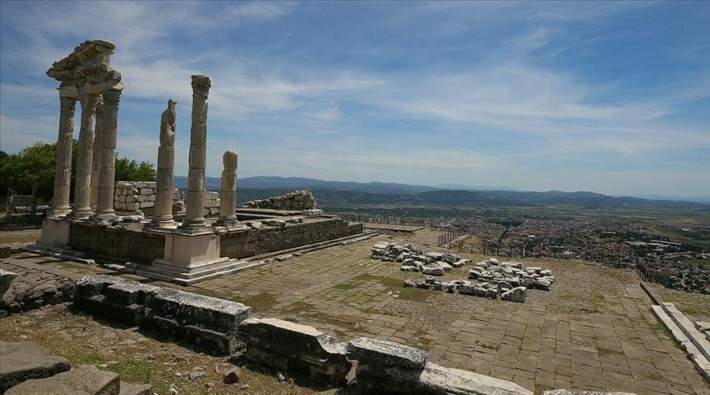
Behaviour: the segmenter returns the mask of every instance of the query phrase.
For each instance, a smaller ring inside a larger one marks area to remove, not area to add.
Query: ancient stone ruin
[[[309,210],[316,209],[317,204],[315,198],[311,192],[307,190],[300,190],[287,193],[285,195],[273,197],[261,200],[254,200],[246,202],[243,206],[249,208],[273,209],[280,210]]]
[[[412,287],[437,290],[489,298],[497,298],[524,303],[527,296],[527,289],[537,289],[549,291],[550,287],[555,280],[551,271],[532,266],[524,268],[522,262],[500,262],[495,257],[477,263],[468,272],[468,280],[455,280],[446,282],[437,280],[430,276],[441,276],[455,268],[460,268],[471,263],[470,259],[462,259],[459,255],[451,253],[429,252],[425,253],[417,249],[410,243],[403,246],[392,243],[376,243],[371,250],[371,258],[387,262],[402,262],[401,270],[408,272],[418,272],[427,276],[424,280],[417,282],[409,279],[404,281],[404,287]]]
[[[192,94],[188,180],[188,188],[184,196],[173,188],[176,124],[176,102],[170,98],[160,118],[160,128],[157,143],[157,182],[116,183],[114,159],[118,135],[117,112],[123,86],[120,73],[111,68],[109,60],[116,47],[105,40],[85,41],[65,58],[54,63],[47,75],[60,82],[60,115],[54,196],[51,214],[44,220],[41,239],[27,250],[60,256],[77,256],[78,252],[126,262],[134,272],[147,277],[188,284],[214,276],[235,272],[251,265],[238,259],[270,252],[357,235],[363,232],[362,225],[348,223],[339,218],[323,218],[321,209],[317,211],[315,199],[310,191],[299,191],[237,209],[237,153],[231,149],[224,153],[220,193],[205,191],[208,99],[212,81],[205,75],[191,76]],[[77,100],[82,105],[77,172],[73,207],[69,202],[74,110]],[[283,220],[283,215],[301,218],[297,221]],[[266,212],[261,208],[277,209],[280,213]]]

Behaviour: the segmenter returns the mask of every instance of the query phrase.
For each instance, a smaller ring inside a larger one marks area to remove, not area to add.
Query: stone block
[[[242,322],[239,328],[240,338],[247,344],[246,357],[256,362],[273,368],[289,370],[306,370],[313,376],[320,375],[325,376],[329,382],[341,382],[352,367],[346,356],[346,349],[333,337],[325,334],[312,327],[281,320],[268,318],[262,319],[251,318]]]
[[[145,196],[154,194],[154,190],[151,188],[141,188],[140,191],[140,195],[145,195]]]
[[[160,288],[150,304],[151,314],[164,317],[173,317],[182,324],[198,324],[203,327],[225,333],[235,332],[240,323],[249,317],[251,309],[243,304],[226,300],[181,291],[167,288]]]
[[[143,208],[148,208],[156,206],[154,201],[144,201],[142,202],[141,202],[139,207],[142,209]]]
[[[517,287],[506,291],[501,294],[501,299],[506,300],[523,303],[526,299],[527,293],[527,287]]]
[[[0,270],[0,296],[4,295],[6,291],[10,288],[13,280],[17,277],[17,273],[1,269]]]
[[[6,392],[6,395],[35,395],[39,394],[74,395],[118,395],[120,391],[120,379],[118,374],[108,371],[101,370],[94,366],[84,365],[79,367],[47,378],[29,380],[12,388]]]
[[[153,385],[149,384],[140,384],[128,383],[121,381],[120,384],[120,391],[119,395],[153,395]]]
[[[490,394],[505,395],[532,395],[534,393],[511,382],[463,370],[446,368],[432,363],[427,363],[423,369],[409,369],[393,366],[385,367],[359,364],[356,373],[357,383],[362,392],[367,393],[410,394],[427,395],[486,395]]]
[[[377,366],[383,367],[388,366],[395,366],[416,369],[420,369],[424,368],[427,358],[427,353],[422,350],[394,342],[365,337],[349,341],[347,349],[349,359],[356,359],[361,364]]]
[[[21,383],[31,379],[39,379],[56,375],[56,374],[67,371],[71,368],[69,361],[65,358],[52,355],[44,349],[33,343],[27,342],[20,342],[20,343],[0,341],[0,354],[1,358],[0,369],[0,394]]]

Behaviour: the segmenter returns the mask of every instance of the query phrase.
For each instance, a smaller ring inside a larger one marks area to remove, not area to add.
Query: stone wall
[[[307,190],[300,190],[287,193],[287,194],[260,200],[254,200],[244,203],[243,207],[269,209],[292,210],[307,210],[316,208],[316,202],[315,198],[311,192]]]
[[[74,282],[66,277],[34,269],[3,262],[0,266],[0,318],[12,314],[16,314],[48,305],[71,301],[74,291]]]
[[[114,193],[114,210],[124,212],[133,212],[137,210],[143,211],[148,215],[152,215],[152,210],[155,205],[156,196],[155,194],[157,182],[142,181],[138,182],[132,181],[116,181]],[[183,195],[177,188],[173,188],[172,198],[173,202],[173,213],[184,210]]]
[[[70,237],[70,245],[72,249],[99,256],[104,256],[144,264],[150,264],[155,258],[163,258],[165,242],[165,237],[161,234],[121,228],[101,226],[79,222],[71,224]]]
[[[104,315],[125,324],[151,330],[163,337],[178,339],[212,353],[224,355],[229,355],[235,352],[240,344],[237,340],[237,331],[240,323],[249,317],[251,309],[243,304],[173,289],[151,286],[113,276],[88,276],[77,282],[74,302],[76,306],[97,314]]]
[[[238,259],[320,242],[358,234],[363,232],[363,224],[352,224],[341,219],[324,219],[296,224],[286,224],[282,227],[266,227],[259,229],[252,229],[247,232],[228,233],[221,236],[221,256]]]

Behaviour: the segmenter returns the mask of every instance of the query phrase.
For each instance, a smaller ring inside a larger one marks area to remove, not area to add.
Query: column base
[[[90,208],[86,208],[82,209],[79,209],[74,211],[69,215],[72,217],[76,219],[88,219],[92,216],[92,212]]]
[[[240,227],[239,221],[235,218],[220,218],[212,225],[215,226],[221,226],[229,228],[235,228]]]
[[[50,217],[54,217],[56,218],[69,216],[72,212],[71,207],[67,206],[64,207],[60,207],[54,208],[53,207],[51,212]]]
[[[199,234],[208,232],[212,233],[211,229],[206,223],[205,219],[203,218],[197,220],[185,221],[176,228],[183,233],[194,234]]]
[[[169,219],[159,219],[153,218],[151,222],[145,225],[144,229],[154,229],[159,230],[157,229],[176,230],[178,227],[178,223],[174,221],[172,217]]]

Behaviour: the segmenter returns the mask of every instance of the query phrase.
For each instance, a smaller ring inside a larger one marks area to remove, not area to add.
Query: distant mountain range
[[[514,190],[493,190],[473,187],[447,188],[455,185],[435,187],[419,185],[373,182],[367,183],[332,181],[297,177],[267,177],[261,176],[238,179],[238,197],[239,203],[249,200],[266,198],[299,189],[309,189],[313,191],[320,205],[331,206],[375,204],[392,205],[420,205],[501,207],[562,205],[585,208],[654,208],[681,208],[710,210],[710,198],[700,199],[696,202],[672,199],[649,199],[634,197],[614,197],[592,192],[566,192],[562,191],[530,192]],[[206,177],[206,190],[220,191],[220,179],[216,177]],[[174,181],[177,188],[187,189],[187,177],[176,176]]]

